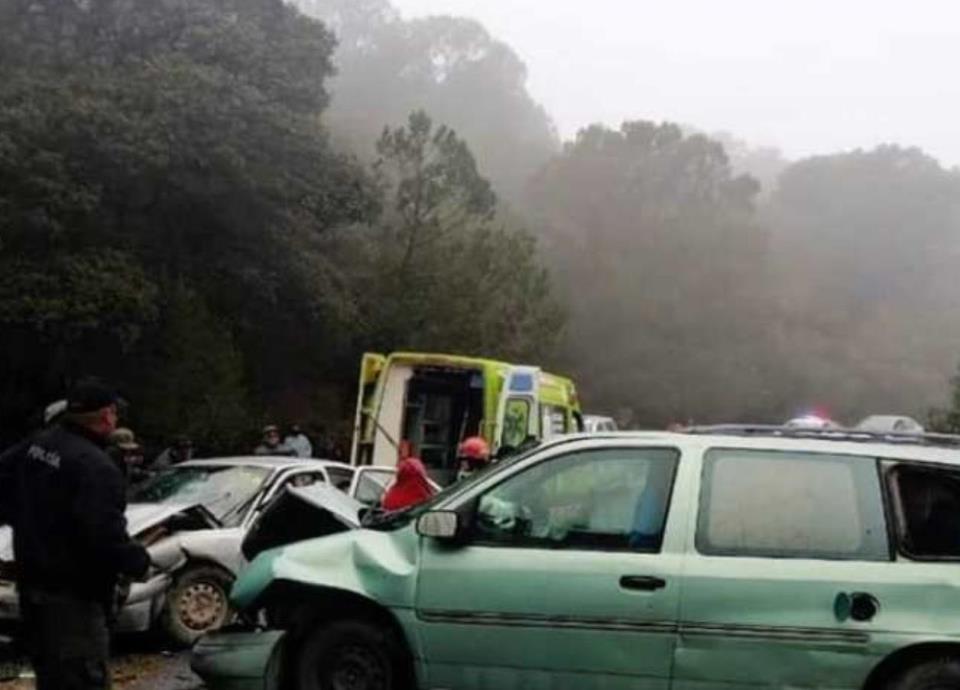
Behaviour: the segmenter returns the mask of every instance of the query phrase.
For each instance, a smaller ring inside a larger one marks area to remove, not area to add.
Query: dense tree
[[[22,432],[27,413],[40,408],[79,373],[97,373],[124,383],[134,406],[131,417],[150,442],[185,432],[210,449],[238,449],[260,419],[334,422],[347,414],[360,350],[411,347],[455,349],[509,356],[535,356],[555,342],[561,319],[531,238],[496,219],[497,199],[463,139],[419,113],[407,126],[386,131],[377,148],[378,165],[369,167],[333,147],[324,124],[335,39],[322,24],[278,0],[150,0],[136,4],[115,0],[72,2],[0,0],[0,270],[0,411],[7,420],[4,435]],[[470,23],[464,36],[453,30],[450,51],[513,54]],[[339,22],[344,26],[378,5],[357,3]],[[518,102],[532,107],[518,82]]]
[[[107,0],[80,3],[1,0],[4,27],[0,47],[0,275],[8,276],[0,294],[0,325],[6,335],[16,330],[22,340],[3,338],[3,349],[27,348],[33,366],[12,370],[18,361],[4,356],[0,380],[48,380],[52,390],[84,369],[122,370],[144,360],[146,344],[164,337],[160,325],[177,321],[171,295],[187,289],[216,315],[217,328],[228,328],[224,348],[234,339],[249,351],[249,384],[261,400],[289,385],[311,386],[313,370],[283,358],[284,344],[323,330],[330,306],[315,263],[304,264],[318,240],[330,228],[369,217],[376,210],[376,191],[358,163],[332,150],[318,117],[329,101],[324,82],[332,70],[333,37],[323,26],[278,0],[219,0],[130,3]],[[60,334],[47,339],[38,323],[48,330],[88,328],[109,345],[94,350]],[[3,396],[7,413],[26,403],[23,396]],[[125,358],[100,364],[95,352],[122,352]],[[33,390],[31,405],[43,404],[50,390]],[[169,415],[148,407],[142,413],[181,424]],[[285,369],[259,367],[261,361],[286,362]],[[65,347],[80,355],[69,361],[56,353]]]
[[[439,349],[505,357],[562,367],[576,374],[590,408],[613,411],[644,425],[687,419],[778,421],[808,405],[824,406],[846,422],[872,412],[920,414],[940,398],[960,340],[954,267],[960,247],[960,175],[917,150],[891,146],[786,163],[775,150],[754,148],[727,134],[707,137],[675,126],[632,121],[617,130],[594,125],[561,149],[549,118],[526,91],[526,69],[514,52],[474,21],[449,16],[404,21],[387,0],[297,0],[312,19],[280,0],[0,0],[0,329],[0,443],[25,429],[27,418],[81,371],[115,377],[127,386],[135,422],[151,441],[185,431],[211,449],[238,448],[260,420],[331,421],[350,416],[358,356],[364,349]],[[932,417],[937,428],[954,429],[953,410]]]
[[[816,289],[836,302],[857,307],[879,300],[926,299],[935,290],[957,249],[958,212],[960,208],[960,177],[918,150],[889,146],[870,151],[812,158],[792,165],[782,176],[772,207],[778,232],[778,244],[788,251],[793,263],[799,256],[814,264],[819,272]]]
[[[571,305],[570,368],[577,374],[589,398],[608,409],[633,409],[640,424],[663,424],[671,420],[767,417],[771,414],[762,369],[770,349],[764,346],[766,233],[753,221],[753,202],[758,186],[751,178],[733,175],[722,146],[701,135],[685,136],[679,126],[632,122],[615,131],[598,125],[584,130],[534,181],[530,203],[544,230],[549,255],[557,267],[558,281]]]
[[[143,343],[137,369],[128,373],[128,377],[140,392],[131,409],[136,428],[149,439],[168,439],[172,432],[189,436],[203,452],[228,452],[252,441],[250,430],[254,428],[242,354],[233,341],[230,327],[212,314],[199,294],[180,288],[168,296],[164,319],[148,342]]]
[[[530,175],[554,153],[558,146],[556,133],[548,114],[530,96],[526,88],[526,67],[510,47],[494,38],[476,21],[458,17],[433,17],[403,21],[387,0],[297,0],[307,13],[329,22],[341,42],[335,59],[340,73],[332,86],[335,96],[330,116],[334,132],[359,151],[366,151],[385,125],[396,126],[402,124],[408,113],[421,108],[458,131],[476,155],[481,171],[490,178],[501,195],[514,201]]]
[[[29,417],[60,394],[71,373],[83,371],[105,373],[116,368],[116,363],[129,355],[143,335],[156,324],[159,310],[157,285],[150,280],[132,255],[117,250],[108,249],[55,255],[45,259],[23,255],[10,257],[8,251],[0,251],[0,412],[5,422],[0,431],[0,445],[23,431]]]
[[[933,408],[928,415],[928,430],[933,432],[953,434],[960,434],[960,368],[950,380],[949,408]]]
[[[778,278],[781,348],[798,398],[814,399],[833,408],[840,417],[855,417],[869,412],[919,414],[940,397],[943,379],[955,360],[960,328],[950,315],[955,312],[957,296],[954,265],[960,248],[960,174],[946,170],[920,150],[886,146],[872,150],[818,157],[798,162],[785,171],[767,213],[776,231],[772,267]]]
[[[545,270],[540,265],[533,239],[524,232],[512,229],[495,216],[497,202],[489,182],[481,176],[467,144],[446,126],[435,126],[425,112],[411,114],[407,127],[386,130],[379,141],[376,170],[385,195],[385,209],[380,221],[359,235],[352,264],[365,267],[354,284],[364,329],[360,339],[373,349],[405,348],[465,352],[536,361],[554,348],[562,325],[562,312],[554,300]]]
[[[790,163],[777,148],[766,146],[754,146],[728,132],[714,132],[709,135],[711,139],[722,144],[730,162],[731,169],[737,174],[746,174],[758,181],[761,188],[760,197],[765,200],[776,190],[780,176]]]

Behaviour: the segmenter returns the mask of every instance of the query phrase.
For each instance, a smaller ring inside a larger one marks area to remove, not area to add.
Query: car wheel
[[[321,626],[306,637],[300,647],[296,665],[297,690],[400,690],[397,647],[393,635],[368,622],[356,620],[344,620]]]
[[[954,658],[943,658],[925,662],[909,668],[898,674],[885,686],[885,690],[960,690],[960,659]]]
[[[230,619],[229,593],[233,578],[223,570],[212,566],[188,566],[177,578],[174,584],[168,592],[161,620],[163,631],[177,644],[188,646],[192,644],[204,634],[222,627]]]

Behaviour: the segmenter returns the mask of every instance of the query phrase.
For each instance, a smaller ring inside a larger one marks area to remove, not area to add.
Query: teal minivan
[[[406,688],[461,690],[625,690],[791,688],[942,690],[960,687],[960,451],[960,439],[850,431],[717,426],[677,433],[628,433],[561,438],[497,465],[414,509],[380,518],[359,529],[266,551],[237,579],[232,596],[237,610],[266,629],[209,636],[195,647],[193,665],[212,689],[383,690]]]

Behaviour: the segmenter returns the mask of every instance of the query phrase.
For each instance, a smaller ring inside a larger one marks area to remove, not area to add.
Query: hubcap
[[[387,690],[387,674],[381,657],[372,650],[364,646],[356,645],[348,645],[338,649],[335,656],[329,672],[331,690]]]
[[[177,607],[179,618],[186,627],[195,631],[201,631],[206,630],[220,623],[225,612],[227,604],[223,593],[220,588],[215,585],[204,582],[198,582],[188,585],[182,592],[177,603]]]

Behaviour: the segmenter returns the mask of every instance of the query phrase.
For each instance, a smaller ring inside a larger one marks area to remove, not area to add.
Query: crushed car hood
[[[355,528],[360,526],[360,513],[367,508],[354,498],[341,491],[322,484],[316,484],[311,486],[298,488],[290,487],[288,492],[311,504],[318,509],[328,512],[346,525]]]
[[[275,581],[293,582],[348,591],[390,607],[412,607],[415,590],[419,537],[413,524],[393,531],[379,531],[361,528],[281,546],[262,553],[240,574],[232,589],[231,598],[237,610],[247,610],[258,602],[260,596]]]
[[[135,537],[145,530],[158,525],[176,515],[199,507],[194,505],[160,504],[130,504],[126,510],[127,528],[130,535]]]
[[[273,499],[263,510],[246,535],[241,548],[243,555],[250,561],[265,550],[308,539],[326,536],[356,529],[360,526],[361,512],[366,510],[365,506],[341,491],[325,485],[313,485],[306,487],[296,488],[290,487]]]
[[[217,525],[216,520],[207,510],[200,505],[148,504],[130,504],[126,511],[127,527],[129,535],[136,537],[145,531],[160,524],[178,514],[190,512],[201,512],[213,528]],[[11,528],[3,525],[0,529],[0,561],[14,562],[13,543],[13,536]]]

